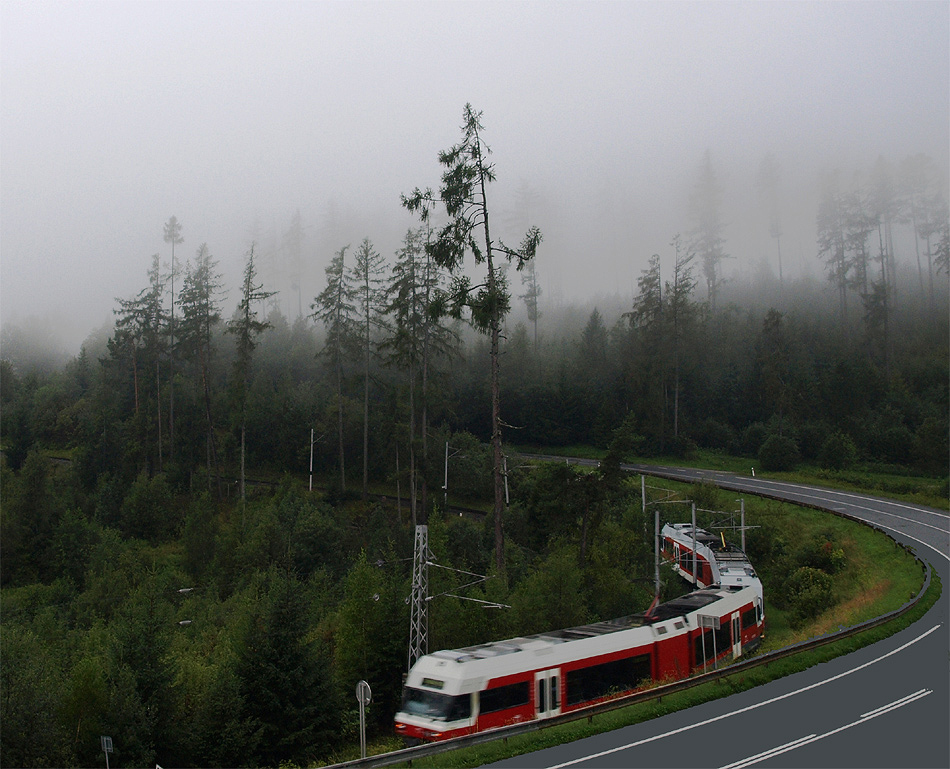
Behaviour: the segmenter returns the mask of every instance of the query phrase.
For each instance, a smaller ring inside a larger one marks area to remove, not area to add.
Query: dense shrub
[[[798,427],[798,445],[803,459],[810,460],[818,460],[820,456],[822,448],[829,435],[829,429],[824,423],[808,422]]]
[[[786,603],[790,612],[790,621],[793,627],[800,627],[833,604],[832,579],[829,575],[818,569],[808,566],[801,566],[792,573],[785,583],[784,589]]]
[[[802,547],[798,554],[797,559],[800,564],[821,570],[829,574],[836,574],[843,570],[846,565],[846,557],[843,549],[834,542],[825,537],[819,536]]]
[[[696,435],[697,441],[703,447],[728,451],[732,451],[738,446],[738,440],[735,430],[729,425],[713,418],[707,418],[702,423]]]
[[[667,443],[667,452],[672,456],[682,459],[688,459],[694,457],[697,447],[695,441],[688,437],[683,435],[672,437]]]
[[[758,453],[758,459],[763,469],[774,471],[780,471],[793,469],[800,459],[797,443],[790,438],[778,435],[771,435],[762,445]]]
[[[766,426],[760,422],[755,422],[747,427],[743,432],[741,446],[743,453],[752,456],[757,456],[761,447],[768,436],[768,432]]]
[[[946,472],[950,455],[950,425],[946,416],[941,417],[929,417],[923,421],[916,431],[914,453],[916,463],[925,471],[941,473]]]
[[[822,446],[819,456],[819,463],[823,468],[835,470],[843,470],[852,467],[857,460],[857,449],[852,439],[844,432],[836,431],[827,438]]]

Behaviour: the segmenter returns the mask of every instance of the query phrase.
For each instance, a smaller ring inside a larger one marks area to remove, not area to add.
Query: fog
[[[291,319],[324,287],[324,269],[335,251],[368,237],[390,259],[414,219],[400,207],[400,193],[439,183],[438,152],[457,142],[465,102],[481,110],[497,176],[488,198],[498,235],[515,243],[531,223],[545,234],[536,265],[545,303],[585,302],[596,296],[628,295],[653,252],[670,261],[672,235],[690,230],[689,199],[708,149],[721,187],[727,278],[732,273],[777,271],[776,252],[754,177],[765,154],[773,153],[781,167],[780,196],[786,277],[820,276],[814,228],[820,173],[838,167],[846,179],[883,157],[895,164],[912,153],[932,156],[945,187],[950,143],[950,4],[943,2],[697,3],[675,2],[382,2],[4,2],[0,6],[0,319],[5,324],[59,330],[63,345],[74,352],[92,330],[111,320],[116,297],[131,297],[146,286],[152,253],[171,260],[162,225],[174,214],[184,227],[177,257],[188,259],[206,242],[224,275],[226,317],[237,303],[237,281],[251,241],[257,241],[259,273],[267,288],[280,288],[281,309]],[[300,297],[290,288],[293,268],[285,236],[297,211],[302,225]]]

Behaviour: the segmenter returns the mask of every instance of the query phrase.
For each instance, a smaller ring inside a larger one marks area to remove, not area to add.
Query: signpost
[[[356,697],[359,703],[360,735],[361,758],[366,758],[366,748],[365,725],[366,716],[365,709],[371,700],[372,694],[370,686],[365,680],[360,680],[356,686]]]
[[[113,752],[113,742],[111,736],[101,736],[101,745],[102,749],[105,754],[106,764],[106,769],[109,769],[109,759],[108,757],[109,753]]]

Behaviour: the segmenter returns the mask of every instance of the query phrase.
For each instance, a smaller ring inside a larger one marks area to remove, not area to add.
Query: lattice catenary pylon
[[[422,656],[428,653],[428,564],[430,557],[428,546],[428,527],[424,525],[417,525],[415,530],[414,553],[412,579],[410,632],[408,662],[408,670]]]

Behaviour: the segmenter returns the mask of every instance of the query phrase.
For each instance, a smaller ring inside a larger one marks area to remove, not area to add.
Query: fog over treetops
[[[497,236],[515,242],[531,224],[545,235],[536,259],[543,304],[587,303],[594,297],[630,297],[652,253],[672,264],[671,238],[692,228],[690,203],[708,153],[720,191],[727,281],[779,275],[777,242],[769,230],[778,211],[785,280],[825,279],[815,237],[822,180],[837,169],[842,188],[863,188],[877,168],[889,168],[897,181],[906,158],[923,154],[932,160],[932,189],[947,199],[950,134],[950,6],[945,2],[751,3],[713,2],[524,3],[180,2],[4,2],[0,6],[0,321],[40,333],[72,352],[93,329],[111,321],[115,300],[142,290],[153,253],[170,260],[162,226],[174,214],[183,226],[177,258],[189,258],[206,242],[224,273],[227,315],[236,307],[241,269],[252,240],[257,243],[261,281],[280,292],[281,309],[290,319],[308,311],[334,251],[367,238],[389,259],[416,220],[400,206],[400,194],[439,182],[438,152],[457,141],[465,102],[481,111],[498,179],[489,191]],[[913,228],[903,225],[894,231],[894,253],[909,281],[918,279]],[[761,169],[767,155],[776,161],[776,183],[763,186]],[[299,250],[288,234],[299,214]]]

